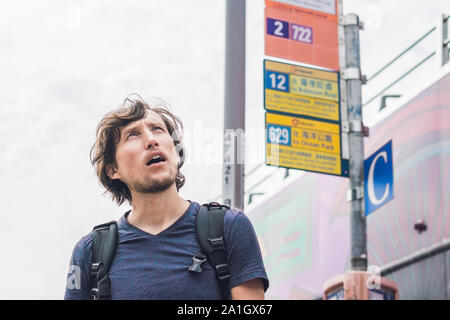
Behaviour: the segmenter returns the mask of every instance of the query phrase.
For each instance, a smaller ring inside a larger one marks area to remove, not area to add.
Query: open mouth
[[[158,164],[156,163],[164,162],[165,160],[162,156],[158,155],[156,155],[145,165],[149,166],[153,164]]]

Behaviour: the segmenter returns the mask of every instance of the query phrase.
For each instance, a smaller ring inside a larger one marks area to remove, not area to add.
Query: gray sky
[[[0,241],[2,260],[0,267],[1,299],[62,299],[70,257],[74,244],[95,225],[120,217],[129,205],[118,207],[104,195],[89,161],[89,152],[95,137],[95,128],[102,115],[121,104],[127,93],[138,92],[146,99],[156,96],[166,100],[184,121],[188,158],[183,171],[188,181],[181,191],[182,197],[204,203],[221,193],[221,165],[211,160],[213,154],[221,156],[222,146],[215,136],[223,130],[225,0],[154,1],[26,1],[2,2],[0,13],[1,58],[0,63],[0,145],[2,152],[0,167],[3,218],[0,227]],[[366,30],[361,33],[362,72],[369,75],[431,28],[441,13],[450,14],[450,2],[443,0],[400,0],[392,1],[344,0],[344,13],[355,12],[366,22]],[[246,125],[248,130],[263,130],[264,126],[262,61],[264,57],[264,0],[247,0],[247,38]],[[411,62],[425,56],[434,42],[412,54]],[[365,92],[365,98],[376,92],[375,88]],[[265,148],[262,139],[256,147]],[[261,177],[266,172],[264,168],[257,176]],[[432,62],[425,72],[435,67]],[[246,168],[253,168],[257,160]]]

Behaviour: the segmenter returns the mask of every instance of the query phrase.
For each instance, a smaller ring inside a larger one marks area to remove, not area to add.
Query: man
[[[179,170],[184,163],[185,151],[181,136],[182,122],[163,105],[150,106],[140,98],[134,99],[127,98],[123,107],[108,113],[97,126],[97,139],[91,151],[91,159],[101,183],[120,206],[127,199],[132,207],[118,221],[119,238],[117,249],[109,273],[111,299],[221,299],[220,290],[214,270],[207,260],[202,265],[202,272],[192,272],[188,270],[193,261],[193,257],[200,249],[196,236],[196,215],[200,206],[198,203],[185,200],[177,193],[186,180]],[[245,214],[235,209],[228,209],[224,218],[224,238],[230,275],[229,285],[232,299],[263,299],[269,284],[254,229]],[[91,288],[90,271],[92,256],[93,232],[77,242],[72,255],[64,299],[90,299]]]

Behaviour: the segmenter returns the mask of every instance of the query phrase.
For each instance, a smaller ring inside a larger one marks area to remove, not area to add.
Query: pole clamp
[[[364,195],[364,191],[363,187],[357,187],[353,189],[349,189],[347,192],[347,201],[350,202],[356,200],[358,200],[363,199]]]
[[[345,133],[350,133],[352,132],[361,133],[366,137],[370,136],[369,135],[369,128],[363,125],[362,121],[354,120],[352,121],[342,121],[342,132]]]
[[[360,80],[363,85],[367,84],[367,77],[366,75],[362,75],[359,68],[346,68],[341,71],[341,77],[345,80]]]
[[[354,25],[358,26],[360,30],[364,30],[364,24],[359,18],[356,14],[347,14],[349,15],[341,16],[338,19],[338,21],[339,25],[346,26],[350,26]]]

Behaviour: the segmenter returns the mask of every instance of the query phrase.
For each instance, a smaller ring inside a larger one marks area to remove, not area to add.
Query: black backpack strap
[[[110,299],[110,282],[108,274],[110,268],[114,257],[118,241],[118,228],[116,220],[111,222],[96,226],[93,230],[92,264],[91,267],[91,298],[94,300]]]
[[[202,251],[207,257],[210,263],[215,270],[219,282],[219,286],[222,299],[227,300],[231,298],[230,287],[229,288],[230,271],[227,262],[227,256],[226,247],[224,239],[224,218],[226,210],[230,208],[229,207],[215,203],[209,203],[201,206],[197,214],[196,221],[196,232],[198,241]]]

